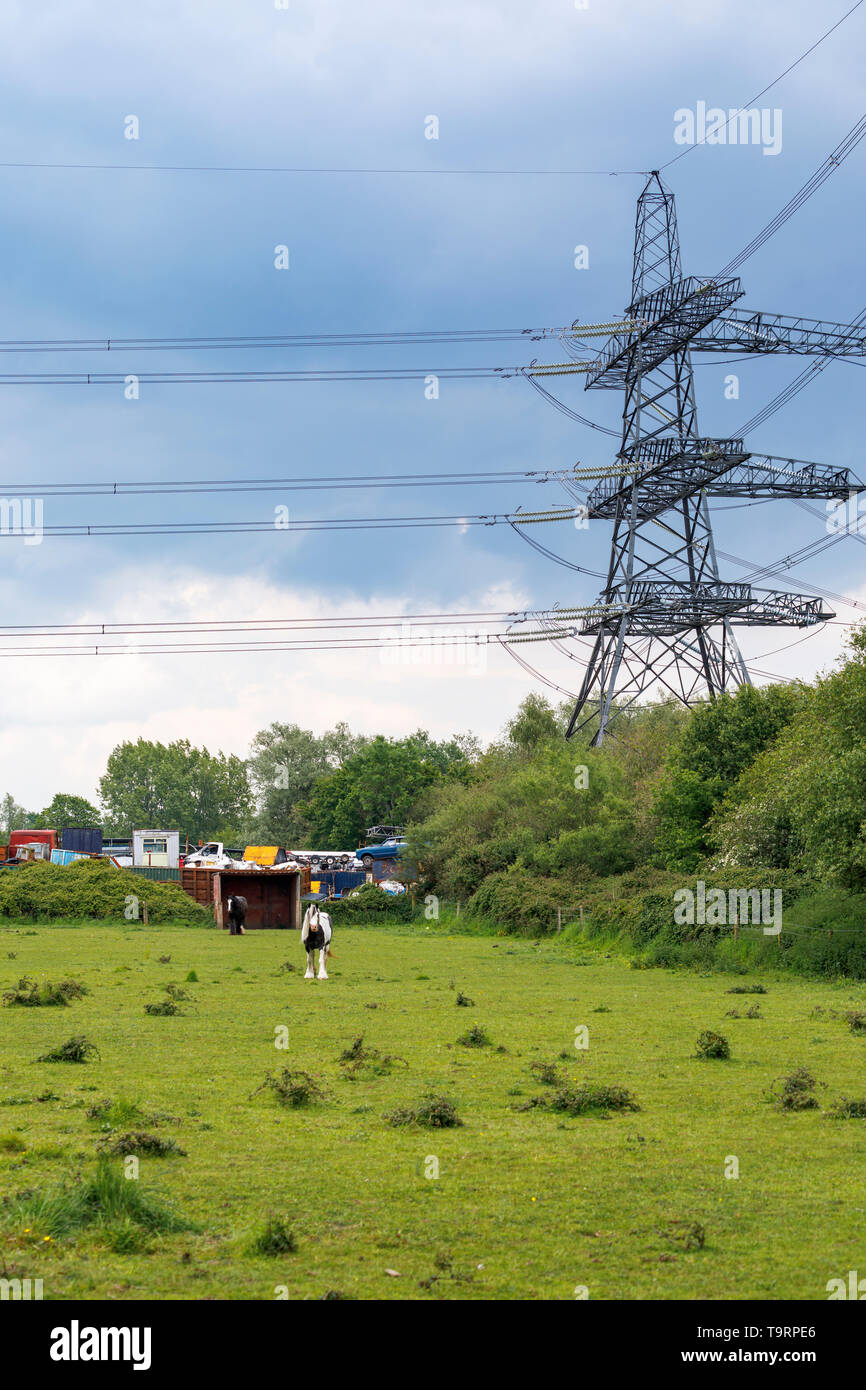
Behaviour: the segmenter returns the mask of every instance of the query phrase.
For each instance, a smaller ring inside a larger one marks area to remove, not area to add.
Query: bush
[[[409,922],[412,916],[412,904],[408,894],[395,895],[386,893],[375,885],[365,883],[349,896],[326,904],[326,910],[331,915],[335,928],[339,924],[368,925],[392,921]]]
[[[634,1095],[624,1087],[591,1082],[573,1083],[559,1081],[552,1094],[534,1097],[514,1108],[523,1111],[538,1108],[567,1114],[571,1116],[591,1114],[606,1116],[609,1111],[639,1111],[640,1107]]]
[[[0,917],[43,919],[124,919],[130,896],[147,903],[149,922],[181,922],[188,925],[208,925],[212,919],[210,910],[198,904],[176,884],[162,884],[147,880],[127,869],[120,869],[106,859],[81,859],[68,866],[55,865],[47,861],[37,861],[0,874]]]
[[[37,1058],[37,1062],[59,1062],[84,1063],[99,1056],[99,1050],[95,1044],[82,1035],[72,1037],[56,1048]]]
[[[458,1116],[455,1103],[446,1096],[428,1093],[418,1103],[415,1107],[396,1109],[385,1116],[386,1121],[393,1126],[416,1125],[428,1128],[447,1128],[459,1126],[464,1122]]]
[[[817,1082],[807,1068],[796,1068],[792,1073],[773,1082],[766,1096],[779,1108],[788,1111],[799,1111],[818,1108],[818,1101],[814,1094]]]
[[[584,895],[571,877],[539,876],[517,865],[505,871],[489,875],[470,899],[466,909],[469,918],[484,919],[513,933],[528,936],[556,933],[559,910],[563,924],[576,917]]]
[[[729,1059],[730,1055],[730,1045],[728,1039],[722,1035],[711,1030],[706,1030],[699,1035],[697,1042],[697,1056],[703,1058]]]
[[[484,1027],[478,1024],[474,1024],[466,1032],[457,1038],[457,1043],[463,1046],[470,1047],[486,1047],[492,1045],[491,1040]]]
[[[837,1118],[853,1118],[862,1119],[866,1118],[866,1098],[856,1099],[841,1097],[834,1105],[831,1113]]]
[[[162,1157],[170,1155],[186,1156],[186,1152],[173,1139],[165,1139],[149,1133],[139,1131],[125,1134],[112,1140],[106,1139],[101,1142],[105,1152],[114,1157],[120,1157],[130,1155],[144,1155],[152,1157]]]
[[[314,1078],[308,1073],[285,1068],[277,1077],[268,1075],[265,1080],[252,1094],[255,1095],[264,1090],[272,1090],[281,1103],[291,1108],[299,1108],[325,1099],[325,1093]]]

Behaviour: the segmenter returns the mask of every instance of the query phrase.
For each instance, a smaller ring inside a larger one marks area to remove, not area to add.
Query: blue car
[[[386,838],[381,843],[363,846],[357,850],[356,857],[360,859],[365,870],[373,869],[374,861],[396,860],[406,846],[406,840],[404,836]]]

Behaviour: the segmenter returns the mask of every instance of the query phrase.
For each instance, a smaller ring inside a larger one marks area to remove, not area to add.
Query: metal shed
[[[227,922],[227,898],[236,894],[247,899],[246,927],[250,929],[300,929],[302,921],[301,901],[302,893],[309,888],[309,875],[298,869],[259,869],[247,871],[214,870],[212,887],[215,922],[217,927],[224,928]]]

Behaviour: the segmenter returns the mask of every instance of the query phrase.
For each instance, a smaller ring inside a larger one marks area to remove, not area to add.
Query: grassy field
[[[631,969],[623,957],[570,945],[463,936],[419,929],[341,928],[328,982],[306,982],[298,937],[266,931],[235,938],[209,930],[86,926],[0,929],[0,980],[7,991],[22,977],[80,980],[90,992],[64,1007],[4,1006],[0,1019],[0,1274],[43,1278],[45,1298],[292,1298],[573,1299],[581,1285],[592,1299],[825,1298],[828,1279],[866,1268],[866,1119],[840,1120],[828,1113],[837,1098],[866,1096],[866,1036],[852,1032],[843,1015],[864,1002],[856,987],[765,976],[766,996],[726,994],[742,977]],[[39,1202],[66,1183],[94,1176],[99,1145],[130,1130],[174,1140],[186,1156],[141,1157],[136,1193],[159,1192],[195,1229],[147,1235],[120,1220],[83,1225],[47,1240],[53,1207]],[[552,1092],[529,1070],[532,1062],[556,1062],[564,1076],[627,1087],[640,1110],[573,1117],[517,1105]],[[432,1090],[455,1100],[462,1126],[444,1129],[389,1125],[383,1116]],[[802,1065],[817,1077],[819,1109],[786,1114],[764,1099],[772,1080]],[[289,1108],[260,1083],[286,1066],[314,1074],[326,1097],[302,1108]],[[99,1047],[100,1059],[81,1064],[34,1061],[73,1034],[84,1034]],[[253,1244],[270,1216],[280,1217],[297,1242],[294,1252],[256,1254]],[[697,1060],[696,1036],[707,1028],[727,1035],[730,1060]],[[176,1016],[148,1016],[144,1005],[166,999],[172,982],[189,993]],[[353,1077],[338,1056],[360,1035],[374,1056]],[[468,1048],[456,1040],[476,1023],[488,1032],[492,1045]],[[107,1100],[128,1102],[101,1121],[86,1111]],[[589,1048],[575,1050],[575,1028],[589,1029]],[[760,1018],[725,1017],[758,1003]],[[288,1029],[288,1050],[274,1046],[281,1026]],[[457,1006],[458,991],[475,1003]]]

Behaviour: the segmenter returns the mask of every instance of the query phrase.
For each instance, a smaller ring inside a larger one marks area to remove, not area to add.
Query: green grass
[[[851,1030],[847,1015],[865,1007],[863,987],[765,975],[760,1019],[729,1018],[731,975],[631,969],[624,958],[573,944],[461,935],[419,927],[339,929],[328,982],[310,982],[281,966],[303,955],[296,938],[278,932],[222,933],[161,926],[146,930],[89,925],[0,928],[0,992],[22,977],[82,980],[89,992],[62,1009],[0,1007],[0,1193],[0,1262],[13,1274],[43,1278],[46,1299],[273,1299],[281,1285],[295,1298],[563,1299],[585,1284],[592,1299],[826,1299],[826,1282],[866,1262],[865,1118],[838,1118],[841,1099],[863,1096],[866,1037]],[[630,1093],[640,1110],[520,1107],[545,1090],[544,1075],[561,1077],[569,1095]],[[185,1157],[119,1157],[98,1169],[100,1146],[143,1129],[176,1143]],[[800,1068],[815,1076],[817,1108],[790,1112],[770,1100],[773,1084]],[[453,1100],[460,1125],[389,1124],[385,1115],[418,1109],[425,1096]],[[312,1077],[323,1095],[302,1106],[283,1105],[264,1079],[286,1070]],[[192,970],[198,976],[190,1002],[173,1018],[152,1017],[143,1007]],[[93,1039],[100,1056],[79,1067],[34,1061],[74,1033]],[[455,989],[465,990],[493,1047],[461,1047],[467,1016],[455,1007]],[[695,1056],[697,1037],[723,1030],[731,1058],[706,1061]],[[368,1066],[351,1070],[340,1057],[362,1037]],[[589,1048],[575,1051],[575,1029],[589,1028]],[[739,1160],[739,1179],[725,1179],[731,1156]],[[139,1179],[123,1178],[123,1165],[138,1162]]]

